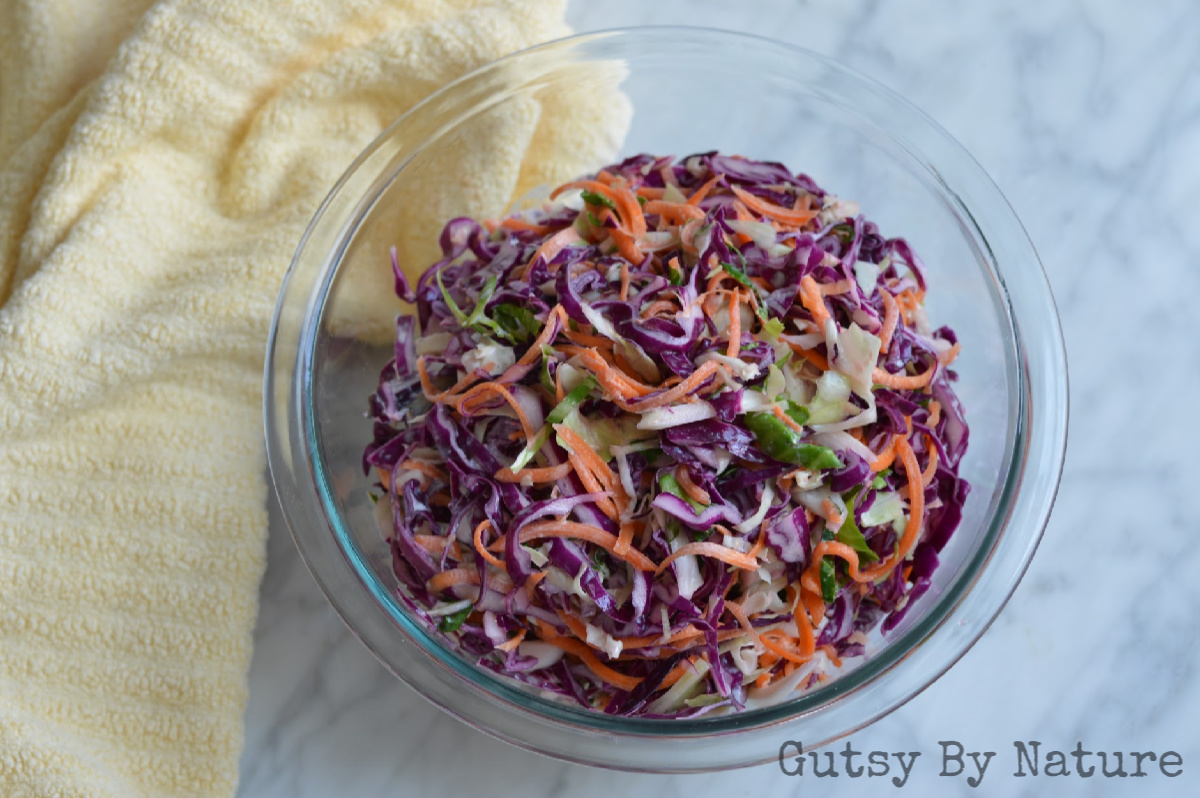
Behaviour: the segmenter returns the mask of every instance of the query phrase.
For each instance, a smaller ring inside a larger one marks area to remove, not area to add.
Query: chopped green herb
[[[482,325],[495,329],[495,324],[485,316],[486,306],[495,292],[498,282],[498,275],[490,275],[487,280],[478,298],[474,309],[464,322],[464,326],[475,327]]]
[[[540,325],[532,311],[527,308],[509,303],[503,303],[494,308],[492,314],[493,321],[498,325],[500,334],[515,343],[524,343],[535,338],[540,330]]]
[[[605,561],[605,556],[602,549],[598,548],[592,553],[592,563],[593,567],[599,574],[602,579],[607,579],[610,574],[610,569],[608,565]]]
[[[854,229],[852,224],[844,223],[834,226],[831,230],[840,240],[844,244],[850,243],[854,237]]]
[[[450,633],[459,629],[466,620],[473,610],[473,606],[468,606],[457,612],[447,616],[443,617],[438,626],[439,630],[444,633]]]
[[[860,562],[876,562],[879,558],[867,543],[858,526],[855,517],[855,504],[857,497],[858,487],[851,492],[846,494],[847,513],[846,518],[836,533],[835,540],[849,546],[859,553]]]
[[[761,412],[746,413],[746,425],[755,436],[760,448],[769,456],[778,461],[797,465],[812,470],[819,470],[842,467],[843,463],[832,450],[826,447],[801,442],[799,434],[771,413]],[[792,417],[800,423],[798,418]]]
[[[807,407],[796,403],[787,398],[784,402],[784,410],[787,415],[799,425],[803,425],[807,423],[810,417],[810,413]]]
[[[740,262],[740,267],[725,262],[721,263],[722,268],[740,284],[754,292],[758,300],[757,305],[757,314],[765,323],[768,319],[765,301],[757,286],[750,280],[746,273],[747,264],[740,250],[734,246],[728,247],[738,258]]]
[[[744,270],[727,262],[721,262],[721,267],[739,283],[748,288],[753,288],[753,284],[751,283]]]
[[[436,273],[436,281],[441,292],[444,301],[447,305],[456,319],[461,324],[465,322],[467,315],[462,312],[448,290],[444,285],[442,275],[442,269]]]
[[[514,461],[510,468],[514,473],[525,467],[547,441],[551,431],[552,425],[562,423],[571,412],[582,403],[597,385],[595,378],[589,375],[586,379],[569,392],[559,404],[547,415],[545,424],[534,439],[527,444]]]
[[[823,600],[827,603],[833,602],[837,596],[837,584],[833,560],[829,557],[824,557],[821,562],[820,569],[820,580]]]
[[[598,385],[595,377],[589,375],[566,395],[562,401],[547,415],[546,420],[547,425],[560,424],[564,421],[569,413],[581,404]]]
[[[674,286],[679,286],[684,284],[684,280],[683,273],[679,270],[669,267],[669,271],[668,276],[670,284]]]
[[[617,206],[609,199],[600,194],[584,190],[581,194],[582,199],[589,205],[600,207],[605,207],[615,211]]]
[[[470,328],[482,333],[499,330],[495,323],[484,315],[486,307],[497,287],[498,281],[498,275],[490,276],[478,297],[474,308],[470,314],[465,314],[453,299],[450,293],[444,286],[441,269],[436,273],[436,280],[445,302],[458,322],[464,327]]]
[[[544,345],[541,347],[542,359],[542,365],[539,376],[539,380],[542,386],[553,395],[556,393],[556,389],[553,378],[550,373],[549,368],[549,363],[553,359],[554,351],[551,347]]]

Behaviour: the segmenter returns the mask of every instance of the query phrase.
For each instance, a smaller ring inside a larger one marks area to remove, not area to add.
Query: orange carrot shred
[[[880,290],[885,313],[880,334],[880,351],[885,353],[889,350],[891,339],[897,326],[899,318],[899,307],[894,297],[886,290]]]
[[[730,317],[728,330],[729,340],[726,355],[735,359],[740,351],[742,332],[740,301],[741,303],[741,290],[734,290],[729,310]]]
[[[817,210],[798,211],[776,205],[733,185],[731,190],[748,208],[768,217],[799,227],[810,221],[818,215]]]
[[[725,175],[715,175],[707,181],[688,197],[687,204],[694,206],[698,206],[711,190]]]
[[[801,280],[801,303],[812,315],[820,330],[824,330],[826,321],[832,319],[821,295],[819,287],[811,275],[805,275]]]
[[[479,556],[492,565],[501,569],[505,569],[505,563],[487,551],[482,541],[482,534],[485,528],[492,529],[493,526],[490,520],[486,519],[477,525],[474,531],[473,536],[474,549]]]
[[[906,390],[915,390],[929,385],[938,367],[934,365],[921,374],[913,376],[892,374],[879,367],[875,367],[872,378],[875,383],[891,388]]]
[[[677,549],[661,562],[654,573],[660,573],[679,557],[687,555],[698,555],[710,557],[745,570],[756,570],[759,565],[758,561],[747,554],[717,543],[702,541],[685,544]]]

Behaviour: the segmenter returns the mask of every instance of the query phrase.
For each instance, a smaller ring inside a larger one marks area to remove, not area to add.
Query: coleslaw
[[[680,159],[640,155],[556,188],[543,203],[496,220],[452,219],[441,234],[442,257],[411,287],[393,254],[396,293],[417,310],[398,319],[394,352],[369,403],[375,435],[363,458],[380,479],[373,493],[408,609],[480,666],[605,713],[669,719],[741,709],[824,681],[847,658],[864,655],[872,631],[890,632],[928,588],[941,551],[957,526],[969,488],[957,470],[968,443],[967,421],[951,386],[960,345],[951,329],[933,327],[923,307],[927,284],[920,260],[902,238],[886,238],[849,203],[782,165],[709,152]]]

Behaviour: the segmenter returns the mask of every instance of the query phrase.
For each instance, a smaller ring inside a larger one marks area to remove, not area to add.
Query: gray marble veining
[[[908,705],[850,738],[858,751],[921,751],[905,792],[923,795],[1200,795],[1200,679],[1200,588],[1193,461],[1200,441],[1187,409],[1200,381],[1200,138],[1200,5],[1193,0],[1005,2],[829,0],[594,1],[573,3],[568,16],[577,30],[676,23],[722,27],[773,36],[835,57],[904,94],[950,131],[979,159],[1015,207],[1043,258],[1062,316],[1071,372],[1071,436],[1059,501],[1039,552],[1007,609],[961,662]],[[524,796],[554,798],[655,794],[659,796],[802,795],[813,790],[872,797],[896,791],[889,779],[785,777],[777,766],[701,776],[628,775],[567,765],[511,748],[451,719],[391,677],[347,631],[311,581],[277,514],[273,519],[253,664],[240,794],[249,798],[355,796]],[[1014,778],[1015,740],[1035,740],[1067,752],[1079,741],[1092,751],[1178,751],[1184,762],[1180,778]],[[972,789],[962,777],[939,777],[942,740],[960,740],[969,750],[997,752],[980,788]]]

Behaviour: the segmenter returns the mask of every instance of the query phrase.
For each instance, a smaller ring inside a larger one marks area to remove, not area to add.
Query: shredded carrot
[[[468,373],[453,386],[445,391],[438,391],[433,385],[425,364],[425,355],[417,358],[416,365],[423,392],[428,400],[435,403],[442,402],[447,402],[457,396],[458,392],[480,379],[472,373]]]
[[[476,526],[473,535],[474,548],[477,554],[490,564],[501,569],[505,569],[505,563],[487,551],[482,541],[482,534],[485,528],[490,529],[494,529],[491,521],[486,519]]]
[[[653,200],[646,203],[642,211],[647,214],[656,214],[677,222],[681,222],[686,219],[705,219],[705,213],[695,205],[669,202],[661,200]]]
[[[892,435],[883,450],[878,453],[876,459],[869,464],[870,469],[874,472],[879,472],[887,468],[894,462],[896,441],[902,436],[896,435]]]
[[[527,597],[532,603],[535,599],[535,588],[547,575],[545,571],[535,571],[528,576],[524,586]]]
[[[620,266],[620,283],[619,298],[622,302],[627,301],[630,287],[630,271],[628,261],[622,259]]]
[[[613,341],[602,336],[585,333],[578,331],[572,330],[568,327],[564,327],[560,333],[568,339],[582,346],[587,347],[612,348],[614,344]]]
[[[564,191],[579,188],[600,195],[610,200],[616,205],[616,197],[610,185],[613,179],[611,174],[597,176],[597,180],[582,179],[568,182],[560,185],[551,192],[550,199],[554,199]]]
[[[885,312],[880,334],[881,345],[880,350],[882,354],[889,351],[891,340],[897,326],[899,318],[899,308],[895,299],[888,290],[880,290]]]
[[[800,298],[803,306],[811,313],[819,329],[824,330],[827,320],[832,319],[821,295],[819,287],[811,275],[805,275],[801,280]]]
[[[834,504],[829,498],[822,499],[822,508],[829,523],[834,527],[840,527],[844,520]]]
[[[915,376],[899,375],[890,373],[879,367],[875,367],[872,378],[875,383],[891,388],[906,390],[915,390],[929,385],[938,367],[934,365],[924,372]]]
[[[927,447],[929,452],[928,461],[926,468],[921,475],[921,483],[923,487],[928,487],[932,482],[938,466],[938,450],[926,436],[928,443]]]
[[[617,494],[616,499],[607,497],[596,501],[597,507],[614,521],[619,520],[621,507],[624,503],[624,491],[610,468],[587,443],[580,435],[564,424],[554,424],[553,429],[568,449],[568,456],[576,474],[589,492]]]
[[[672,635],[664,641],[662,635],[652,635],[637,637],[628,637],[618,638],[625,648],[633,649],[658,645],[670,645],[696,637],[702,636],[703,632],[699,630],[694,626],[690,624]]]
[[[579,539],[600,546],[617,557],[629,563],[639,570],[651,572],[655,571],[655,564],[636,548],[619,554],[614,550],[617,540],[616,536],[595,526],[567,521],[551,520],[534,522],[522,528],[519,534],[519,542],[524,543],[541,538],[558,537]]]
[[[931,429],[935,429],[941,418],[941,406],[939,402],[933,399],[928,405],[929,415],[926,423]]]
[[[530,266],[540,258],[549,266],[554,257],[565,248],[571,244],[582,240],[573,225],[561,230],[545,240],[521,272],[522,277]]]
[[[589,670],[603,681],[619,689],[627,691],[634,690],[641,681],[641,678],[625,675],[603,664],[586,644],[578,640],[561,637],[555,637],[549,638],[543,637],[544,641],[550,644],[578,657]]]
[[[529,222],[518,217],[513,216],[502,219],[498,226],[520,231],[529,231],[539,235],[545,235],[554,229],[548,226]]]
[[[559,610],[555,612],[574,636],[582,641],[587,642],[587,635],[586,626],[583,621],[571,614],[563,610]]]
[[[742,333],[741,314],[741,290],[735,290],[732,295],[729,311],[730,316],[728,332],[729,340],[726,355],[735,359],[740,351]]]
[[[542,484],[555,482],[566,477],[571,471],[571,466],[568,462],[559,465],[540,468],[524,468],[514,473],[509,466],[501,469],[493,476],[498,482],[519,483],[527,479],[533,484]]]
[[[713,359],[703,364],[699,368],[680,383],[656,396],[637,400],[622,408],[628,411],[644,412],[651,409],[669,404],[694,391],[718,371],[725,371],[725,367]],[[618,399],[617,403],[620,407],[623,403]]]
[[[694,500],[703,505],[709,505],[711,502],[711,498],[708,492],[693,482],[690,475],[690,471],[688,467],[681,464],[675,469],[675,478],[685,493]]]
[[[524,639],[526,635],[526,630],[523,629],[518,631],[517,635],[503,643],[499,644],[495,646],[496,650],[507,652],[510,652],[516,648]]]
[[[617,556],[621,557],[631,550],[632,542],[638,527],[633,521],[625,521],[620,524],[618,537],[613,549],[613,553]]]
[[[919,537],[924,519],[924,495],[922,490],[912,490],[909,499],[910,505],[908,522],[901,540],[895,553],[886,560],[867,568],[864,574],[871,581],[887,573],[906,557]],[[897,454],[903,464],[909,485],[921,485],[921,473],[914,452],[906,439],[898,439],[897,444]]]
[[[735,196],[749,208],[765,216],[799,227],[810,221],[819,214],[816,210],[799,211],[786,208],[767,201],[748,192],[735,185],[731,185],[730,187]]]
[[[618,250],[622,257],[631,262],[637,263],[641,263],[643,256],[637,244],[637,240],[634,236],[619,228],[609,230],[610,237],[616,242]]]
[[[711,190],[725,175],[715,175],[707,181],[688,197],[687,204],[694,206],[698,206]]]
[[[779,630],[771,630],[760,635],[759,639],[765,648],[790,663],[801,664],[807,663],[812,657],[811,653],[806,655],[799,653],[784,645],[779,641],[793,642],[791,638]]]
[[[451,539],[437,535],[414,534],[413,539],[416,543],[428,552],[432,554],[440,554],[446,547],[449,543]]]
[[[690,661],[686,661],[678,664],[670,671],[660,684],[660,689],[667,689],[672,686],[690,670],[694,670],[694,664]]]
[[[817,368],[823,371],[828,371],[830,367],[827,358],[814,350],[806,349],[792,342],[788,342],[789,346],[793,352],[799,355]]]
[[[602,386],[611,393],[624,399],[636,398],[652,393],[654,389],[628,377],[615,372],[607,361],[594,348],[579,352],[580,363],[593,372]],[[614,390],[610,385],[620,387]]]
[[[838,668],[842,667],[842,661],[837,654],[836,649],[832,644],[827,644],[820,647],[820,650],[824,652],[834,666]]]
[[[747,553],[749,557],[756,557],[763,548],[766,541],[766,529],[769,522],[765,519],[760,525],[758,536],[756,541]]]
[[[678,308],[674,302],[666,300],[657,300],[643,308],[641,315],[642,319],[652,317],[661,311],[665,310],[671,313],[677,312]]]
[[[854,284],[848,279],[843,279],[833,283],[825,284],[821,284],[818,289],[821,296],[837,295],[850,292]]]
[[[474,569],[462,568],[457,568],[437,573],[428,580],[427,587],[430,592],[437,593],[449,587],[466,584],[479,585],[479,575]]]
[[[814,630],[815,624],[821,616],[810,616],[807,607],[797,607],[795,617],[800,645],[800,656],[811,657],[815,649],[815,635]]]
[[[418,472],[427,477],[445,482],[449,482],[449,478],[445,471],[430,463],[423,461],[410,459],[406,459],[397,465],[396,468],[402,470],[409,470]]]
[[[549,344],[557,334],[561,325],[565,327],[566,315],[566,309],[560,304],[555,306],[548,315],[542,331],[523,356],[517,361],[516,365],[529,365],[542,356],[541,348]]]
[[[504,399],[514,411],[521,426],[528,439],[532,440],[538,432],[532,426],[526,413],[520,404],[504,386],[497,382],[486,382],[471,389],[462,395],[456,403],[456,407],[460,413],[469,414],[468,404],[490,393],[497,395]]]
[[[956,343],[947,350],[939,354],[937,358],[939,363],[943,365],[947,365],[953,362],[957,357],[961,350],[961,343]]]
[[[759,639],[759,633],[753,626],[742,606],[737,602],[726,600],[724,604],[725,609],[729,611],[739,623],[746,632],[756,641]]]
[[[756,558],[751,557],[747,554],[717,543],[703,541],[685,544],[665,558],[655,571],[656,574],[660,573],[679,557],[687,555],[697,555],[710,557],[745,570],[756,570],[759,565]]]

